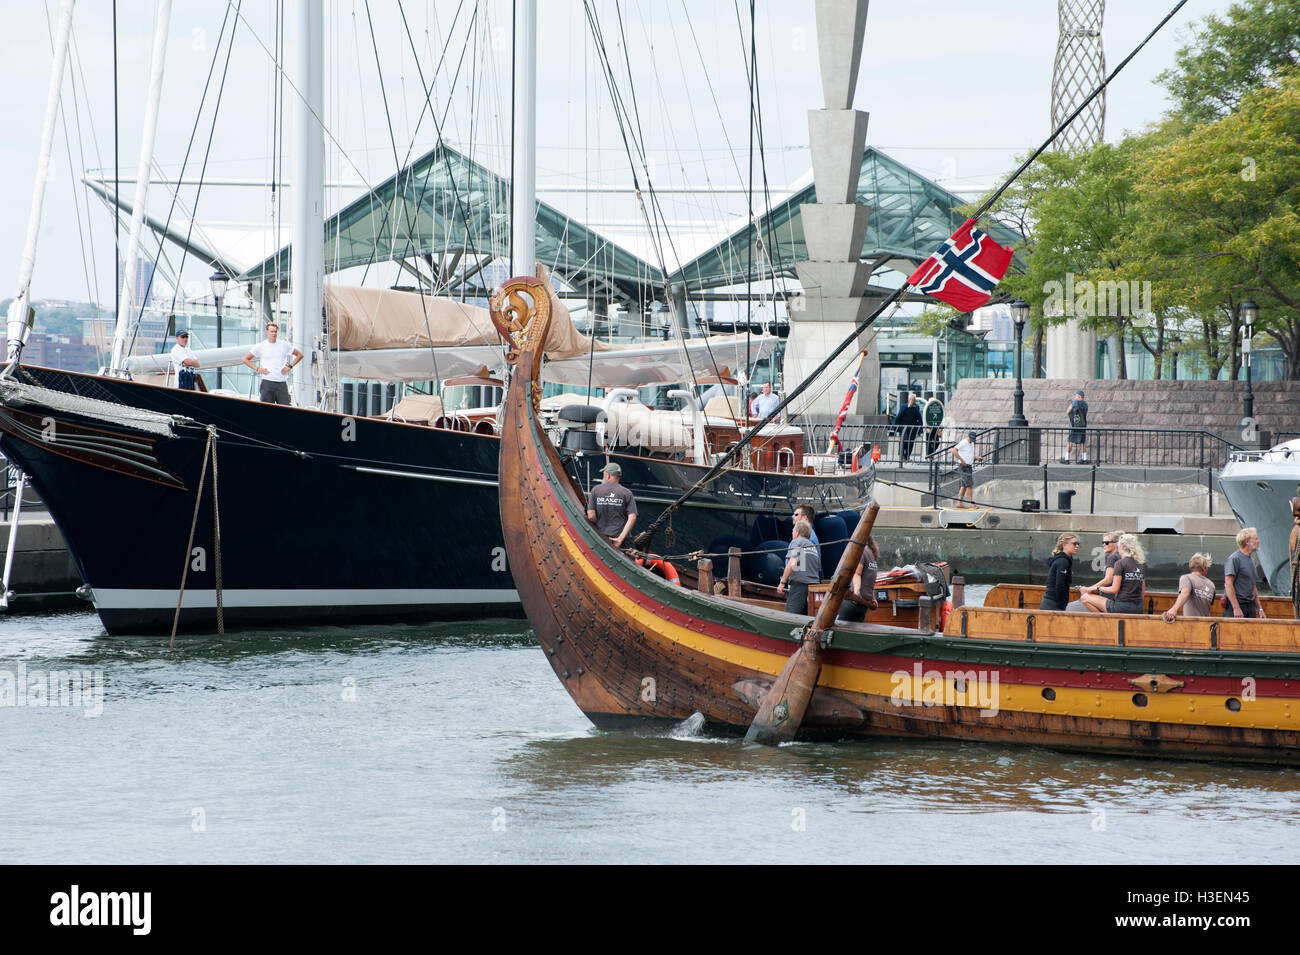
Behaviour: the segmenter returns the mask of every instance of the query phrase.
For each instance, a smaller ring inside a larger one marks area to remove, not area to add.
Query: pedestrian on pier
[[[894,422],[895,427],[899,429],[900,445],[900,462],[905,463],[909,460],[917,437],[921,430],[924,422],[922,417],[921,410],[916,403],[916,393],[908,393],[908,404],[900,410]]]
[[[1066,454],[1061,456],[1061,463],[1070,463],[1077,447],[1080,456],[1079,461],[1083,464],[1089,463],[1086,445],[1086,433],[1088,406],[1082,390],[1076,390],[1067,408],[1067,418],[1070,430],[1068,437],[1068,446]]]
[[[960,486],[958,494],[958,507],[974,507],[973,500],[973,467],[975,462],[983,460],[982,456],[977,455],[975,447],[976,432],[971,431],[953,449],[953,456],[957,459],[960,476]]]

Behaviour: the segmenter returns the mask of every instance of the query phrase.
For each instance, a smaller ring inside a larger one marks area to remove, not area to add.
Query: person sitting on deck
[[[875,586],[878,573],[879,549],[872,535],[868,536],[858,564],[855,569],[851,585],[850,594],[860,599],[861,603],[855,601],[847,594],[838,615],[838,619],[849,622],[864,622],[867,611],[879,608],[875,593]]]
[[[1083,601],[1090,610],[1103,613],[1122,613],[1143,614],[1145,553],[1134,534],[1121,534],[1117,545],[1121,558],[1114,564],[1114,574],[1111,584],[1104,588],[1091,588],[1092,592],[1083,596]]]
[[[1045,592],[1040,605],[1040,609],[1051,610],[1065,610],[1068,604],[1073,570],[1074,558],[1077,553],[1080,543],[1078,536],[1072,533],[1064,533],[1059,537],[1049,563]]]
[[[1120,557],[1117,544],[1122,532],[1116,530],[1103,535],[1102,541],[1104,557],[1104,574],[1102,580],[1093,585],[1080,588],[1080,609],[1093,611],[1093,607],[1082,600],[1083,596],[1096,593],[1103,588],[1109,589],[1114,577],[1114,566]],[[1073,609],[1067,605],[1067,610]]]
[[[786,602],[787,612],[807,615],[808,609],[808,585],[821,582],[821,565],[819,549],[811,542],[811,527],[807,521],[797,520],[794,525],[791,543],[787,551],[787,562],[777,589],[778,594],[784,590],[788,581],[790,586]]]
[[[1162,616],[1168,622],[1172,622],[1181,608],[1183,616],[1198,617],[1210,617],[1216,589],[1215,584],[1206,575],[1211,565],[1210,554],[1196,553],[1189,560],[1190,573],[1180,576],[1178,597],[1173,605],[1163,612]]]
[[[1227,602],[1223,616],[1241,618],[1265,618],[1264,608],[1258,599],[1256,569],[1252,555],[1259,549],[1260,541],[1256,528],[1249,527],[1241,530],[1236,537],[1238,548],[1225,561],[1224,567],[1225,579],[1225,598]]]

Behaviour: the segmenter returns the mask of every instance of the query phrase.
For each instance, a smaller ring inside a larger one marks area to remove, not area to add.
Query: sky
[[[1058,31],[1055,0],[928,1],[877,0],[871,4],[854,106],[870,113],[867,142],[956,192],[984,189],[996,183],[1049,132],[1051,78]],[[433,146],[439,133],[499,171],[508,170],[510,95],[510,6],[504,0],[397,5],[395,0],[327,0],[326,93],[328,207],[332,210]],[[722,236],[747,213],[750,145],[749,9],[717,0],[592,0],[604,51],[645,146],[631,162],[658,187],[697,190],[665,197],[665,213],[685,255]],[[186,175],[195,177],[206,156],[208,179],[269,181],[279,162],[287,178],[293,163],[272,118],[276,6],[260,0],[243,0],[228,70],[220,35],[231,6],[217,0],[185,0],[172,11],[155,158],[158,169],[174,178],[191,148]],[[630,164],[593,33],[580,2],[544,0],[539,4],[538,177],[539,197],[640,251],[649,250],[638,204],[625,192],[631,181]],[[113,218],[79,183],[86,169],[112,168],[114,147],[113,21],[109,2],[83,0],[75,14],[73,57],[38,244],[32,297],[113,300]],[[776,196],[809,172],[807,110],[823,107],[812,0],[758,0],[754,20],[765,162],[753,166]],[[0,298],[13,294],[32,196],[57,4],[6,5],[0,40],[0,82],[10,93],[0,159],[8,228],[0,231]],[[1227,0],[1191,0],[1107,91],[1106,139],[1113,141],[1158,119],[1169,103],[1154,76],[1171,64],[1191,22],[1228,6]],[[155,5],[139,0],[118,0],[117,142],[125,194],[133,193],[149,68]],[[198,221],[252,264],[268,244],[276,205],[264,186],[181,187],[180,207],[198,206]],[[1108,68],[1118,64],[1173,4],[1111,0],[1102,31]],[[204,295],[208,266],[191,262],[184,267],[184,288]],[[173,197],[156,184],[148,199],[151,213],[165,219]],[[432,77],[437,124],[429,120],[423,90]],[[197,110],[214,57],[218,63],[203,113]],[[219,110],[213,121],[216,85],[224,77]]]

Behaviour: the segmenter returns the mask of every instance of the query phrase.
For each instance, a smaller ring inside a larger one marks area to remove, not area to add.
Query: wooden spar
[[[760,706],[745,736],[745,741],[771,745],[793,740],[798,733],[815,689],[821,668],[822,649],[844,599],[879,510],[879,505],[873,501],[866,509],[840,559],[831,587],[812,622],[805,628],[802,643],[782,669]]]

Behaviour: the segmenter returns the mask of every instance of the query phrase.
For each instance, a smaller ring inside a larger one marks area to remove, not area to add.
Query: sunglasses
[[[1104,545],[1108,545],[1117,543],[1117,540],[1104,538],[1102,542]]]

